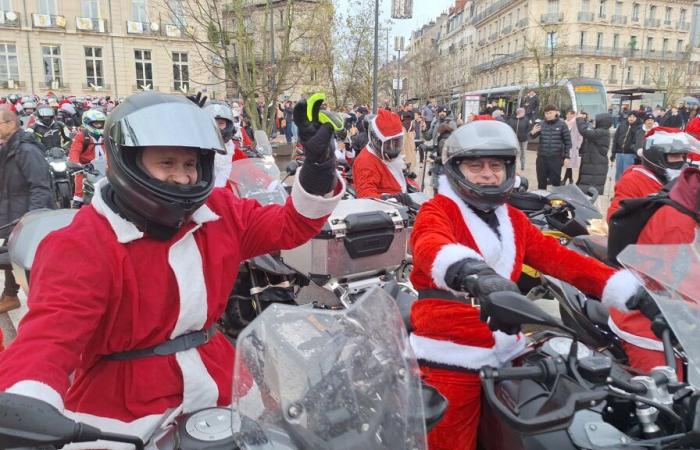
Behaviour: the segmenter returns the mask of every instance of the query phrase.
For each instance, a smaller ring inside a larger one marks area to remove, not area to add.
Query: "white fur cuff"
[[[460,244],[449,244],[442,247],[438,252],[433,262],[431,273],[433,281],[438,288],[450,290],[445,281],[446,272],[450,266],[456,262],[467,258],[483,260],[482,256],[472,249]]]
[[[616,272],[608,279],[604,288],[601,300],[606,305],[617,309],[623,312],[629,312],[626,303],[635,293],[641,285],[629,270],[624,269]]]
[[[313,195],[304,190],[300,183],[300,173],[297,175],[292,189],[291,196],[294,207],[299,214],[310,219],[317,219],[329,215],[335,208],[345,192],[345,183],[343,179],[338,176],[338,181],[341,185],[342,189],[339,190],[338,194],[329,197]]]
[[[5,391],[9,393],[31,397],[48,403],[55,407],[62,413],[64,412],[64,403],[59,393],[47,384],[33,380],[24,380],[16,383]]]

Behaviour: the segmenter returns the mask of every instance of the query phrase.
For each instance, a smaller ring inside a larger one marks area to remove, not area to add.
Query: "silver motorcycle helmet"
[[[466,203],[482,211],[490,211],[505,203],[514,187],[516,175],[515,161],[519,147],[517,138],[511,127],[502,122],[493,120],[484,120],[471,122],[458,128],[445,142],[442,152],[442,157],[446,178],[457,195]],[[500,185],[483,185],[470,182],[461,171],[460,165],[464,160],[476,159],[485,157],[496,158],[505,160],[505,177]]]
[[[215,120],[220,119],[224,120],[227,125],[223,128],[219,128],[223,141],[227,142],[234,136],[235,131],[233,110],[226,104],[210,102],[204,106],[204,110],[212,116]]]
[[[137,223],[148,224],[176,229],[180,228],[207,199],[214,188],[214,157],[217,152],[226,153],[218,128],[210,115],[185,97],[149,91],[132,95],[113,110],[106,121],[104,130],[105,144],[109,163],[106,176],[115,194],[133,217]],[[198,151],[197,182],[192,185],[177,185],[161,181],[149,175],[141,165],[141,155],[145,147],[166,147]]]

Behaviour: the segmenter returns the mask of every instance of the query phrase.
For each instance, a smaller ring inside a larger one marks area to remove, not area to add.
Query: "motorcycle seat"
[[[587,317],[595,324],[599,326],[607,328],[608,327],[609,311],[607,307],[600,302],[595,300],[587,300],[584,306],[584,310]]]
[[[586,254],[606,264],[611,265],[608,261],[607,242],[607,237],[595,235],[580,235],[573,238],[572,242],[575,247],[581,250]]]

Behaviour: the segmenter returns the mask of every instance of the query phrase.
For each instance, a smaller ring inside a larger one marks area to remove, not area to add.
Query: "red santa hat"
[[[400,117],[395,113],[384,109],[380,109],[372,122],[373,130],[377,136],[383,142],[403,135],[403,129]]]
[[[659,126],[653,128],[646,133],[645,138],[647,138],[655,134],[656,133],[681,133],[682,131],[681,129],[672,127],[665,127]]]
[[[687,124],[686,128],[686,132],[695,138],[700,140],[700,117],[696,117]],[[700,155],[694,153],[690,153],[689,158],[693,161],[700,161]]]

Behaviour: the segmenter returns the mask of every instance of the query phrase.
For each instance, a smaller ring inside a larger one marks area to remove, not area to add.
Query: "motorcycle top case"
[[[350,280],[386,271],[393,271],[405,260],[410,231],[408,227],[408,211],[404,206],[375,199],[349,199],[341,201],[325,223],[319,235],[302,245],[290,250],[282,250],[281,255],[285,264],[313,279],[339,279]]]

